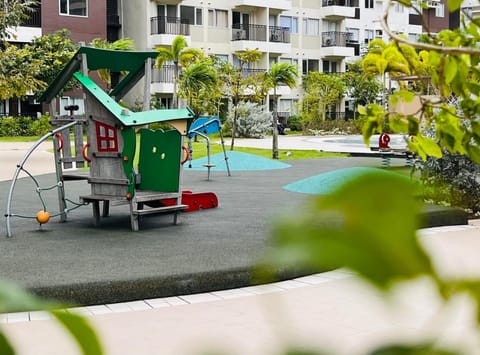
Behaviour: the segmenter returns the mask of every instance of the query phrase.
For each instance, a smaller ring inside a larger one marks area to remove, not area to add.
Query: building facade
[[[17,27],[14,31],[15,36],[11,38],[10,42],[20,45],[31,42],[33,38],[52,33],[61,29],[66,29],[70,31],[72,40],[76,43],[89,43],[95,38],[100,38],[105,39],[107,36],[107,2],[103,1],[83,0],[42,0],[40,5],[21,26]],[[40,103],[36,102],[32,96],[25,100],[15,99],[4,101],[0,101],[0,116],[19,116],[23,115],[28,116],[36,116],[43,111]],[[82,109],[83,105],[83,96],[79,93],[71,93],[62,97],[59,109],[62,114],[66,114],[64,106],[72,104],[78,104]]]
[[[42,0],[41,7],[18,31],[18,42],[29,42],[31,38],[63,28],[69,29],[75,42],[88,42],[97,37],[113,41],[122,37],[132,38],[138,50],[151,50],[161,46],[169,47],[176,35],[184,35],[189,46],[200,49],[207,55],[215,55],[234,64],[240,63],[234,53],[248,49],[258,49],[262,54],[261,60],[245,69],[246,74],[267,71],[274,62],[287,62],[296,65],[300,74],[304,75],[311,71],[338,73],[345,71],[347,62],[358,59],[366,52],[369,42],[375,38],[389,39],[382,28],[379,20],[385,10],[385,1],[381,0],[144,0],[140,1],[114,0],[99,1],[87,0]],[[394,3],[389,10],[389,25],[394,32],[408,35],[413,40],[427,30],[434,33],[446,28],[458,28],[460,14],[449,14],[446,8],[446,0],[429,0],[428,8],[417,12]],[[166,108],[171,106],[174,80],[173,65],[167,63],[162,68],[154,70],[151,85],[151,92]],[[301,81],[295,90],[284,87],[279,88],[278,110],[284,118],[297,112],[297,104],[302,96]],[[338,104],[330,108],[332,118],[341,118],[353,110],[344,100],[339,100]],[[139,87],[138,97],[129,97],[131,102],[141,99]],[[25,112],[20,106],[17,111]]]

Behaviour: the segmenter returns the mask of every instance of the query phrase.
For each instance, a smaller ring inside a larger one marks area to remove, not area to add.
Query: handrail
[[[11,207],[12,197],[16,182],[21,171],[24,165],[30,156],[40,144],[50,137],[55,135],[56,133],[73,126],[79,123],[78,121],[73,121],[51,131],[43,136],[38,140],[34,144],[27,152],[24,156],[21,161],[17,166],[16,170],[13,176],[8,195],[7,200],[7,206],[5,215],[6,219],[7,237],[12,237],[10,223],[11,211]]]

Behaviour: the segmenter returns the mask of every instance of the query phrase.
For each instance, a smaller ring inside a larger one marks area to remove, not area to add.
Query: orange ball
[[[46,211],[38,211],[36,215],[36,217],[37,221],[41,224],[47,223],[48,222],[50,218],[50,214]]]

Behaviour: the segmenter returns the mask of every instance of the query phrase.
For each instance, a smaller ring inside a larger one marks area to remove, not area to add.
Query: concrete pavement
[[[122,303],[105,304],[68,310],[85,314],[97,330],[108,354],[201,354],[215,351],[227,354],[276,354],[291,346],[326,350],[330,354],[362,354],[373,346],[393,340],[422,340],[437,336],[443,344],[458,344],[468,355],[480,354],[480,344],[473,330],[475,314],[468,297],[460,297],[443,306],[431,283],[423,279],[395,290],[393,296],[385,297],[361,281],[359,277],[347,270],[337,270],[263,286],[245,287],[201,294],[192,294]],[[480,246],[478,226],[473,221],[471,225],[434,228],[419,231],[421,241],[434,260],[435,266],[447,277],[480,277],[480,264],[477,251]],[[78,352],[70,338],[43,312],[4,314],[0,319],[2,329],[14,342],[20,354],[74,354]],[[282,136],[280,142],[291,142]],[[2,168],[5,161],[2,154]]]

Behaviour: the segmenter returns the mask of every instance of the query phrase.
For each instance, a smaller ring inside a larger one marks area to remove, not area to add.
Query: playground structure
[[[188,159],[189,163],[188,167],[191,168],[192,167],[191,163],[193,156],[193,147],[192,140],[196,139],[199,136],[205,139],[207,148],[207,163],[202,165],[208,169],[207,177],[208,181],[210,178],[210,170],[216,165],[211,163],[210,144],[210,140],[208,135],[216,133],[220,134],[222,148],[226,165],[228,176],[231,176],[228,160],[228,157],[226,153],[223,135],[222,133],[221,122],[218,116],[213,116],[211,117],[199,117],[190,125],[189,130],[187,134],[188,140],[188,146],[189,154]]]
[[[7,201],[7,236],[11,237],[10,218],[16,215],[11,213],[12,196],[17,178],[30,154],[42,142],[53,136],[57,185],[48,189],[57,188],[60,220],[66,222],[68,212],[83,205],[92,204],[95,227],[100,225],[100,203],[103,203],[102,216],[109,216],[110,202],[129,205],[131,228],[134,232],[139,230],[139,217],[146,214],[173,213],[176,225],[178,211],[196,209],[183,203],[181,187],[182,165],[189,155],[182,143],[195,114],[189,109],[149,110],[151,69],[158,52],[115,51],[81,47],[43,94],[41,100],[50,104],[50,112],[56,112],[56,97],[72,77],[82,86],[85,97],[85,115],[79,116],[74,115],[74,107],[69,107],[71,115],[60,117],[52,115],[52,131],[44,136],[32,147],[18,166],[12,181]],[[143,112],[132,112],[117,103],[142,77],[145,77]],[[112,72],[128,73],[108,94],[89,77],[89,73],[99,69],[108,69]],[[92,194],[80,196],[80,202],[76,203],[66,198],[65,181],[82,179],[89,182]],[[219,203],[213,193],[194,194],[189,192],[188,202],[199,204],[205,194],[216,199],[206,208],[216,207]],[[170,124],[170,130],[152,130],[144,127],[156,122]],[[36,219],[41,225],[49,220],[48,210],[42,200],[45,213],[39,214]],[[80,168],[89,166],[89,172],[77,170],[72,174],[68,169],[73,167]],[[33,176],[27,173],[35,182],[40,199],[42,190]],[[133,166],[136,152],[139,156],[138,171]],[[137,148],[137,135],[140,143]],[[73,202],[73,207],[68,207]]]

